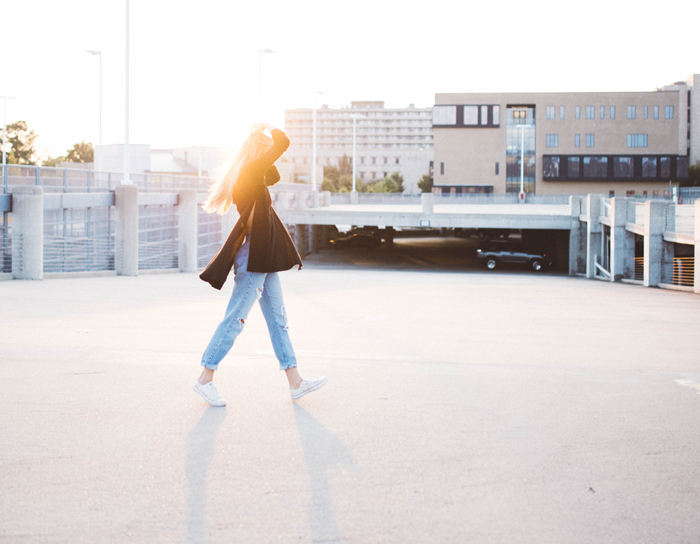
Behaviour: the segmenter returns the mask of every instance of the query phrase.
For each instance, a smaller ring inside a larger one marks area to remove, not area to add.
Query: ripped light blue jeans
[[[235,276],[233,292],[223,320],[218,326],[203,355],[201,365],[216,371],[220,362],[229,352],[238,336],[244,328],[246,319],[256,300],[258,300],[268,327],[274,351],[280,364],[280,369],[285,370],[298,366],[288,332],[287,320],[278,272],[268,273],[247,272],[247,266],[250,247],[249,239],[239,249],[235,256],[234,265]]]

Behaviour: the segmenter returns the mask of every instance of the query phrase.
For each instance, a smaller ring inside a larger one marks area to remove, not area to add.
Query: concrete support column
[[[644,235],[644,285],[648,287],[657,286],[661,281],[661,269],[663,258],[663,233],[665,226],[665,221],[666,203],[662,201],[649,200],[645,202]]]
[[[700,199],[695,201],[695,215],[694,238],[695,243],[694,246],[694,259],[695,263],[700,263]],[[700,264],[696,264],[694,267],[694,292],[700,294]]]
[[[133,276],[138,275],[138,188],[134,185],[120,185],[115,188],[116,227],[115,238],[115,268],[118,275]]]
[[[329,191],[323,191],[322,193],[323,197],[323,201],[322,206],[330,206],[331,204],[331,192]]]
[[[297,208],[298,210],[307,209],[308,207],[307,196],[308,198],[308,193],[304,192],[297,192],[296,195],[297,204]]]
[[[303,224],[296,224],[294,231],[294,241],[298,251],[303,258],[307,253],[306,230],[307,225]]]
[[[663,232],[675,232],[675,204],[666,201],[664,216],[664,224],[662,227],[662,250],[661,273],[661,283],[672,282],[674,270],[675,244],[663,240]]]
[[[599,219],[600,213],[600,195],[596,194],[589,194],[587,197],[588,215],[587,234],[586,265],[586,276],[594,279],[596,270],[595,265],[596,259],[601,256],[602,245],[601,236],[602,226]]]
[[[569,275],[573,275],[585,271],[585,264],[586,252],[585,250],[586,238],[584,234],[584,229],[579,218],[581,211],[581,203],[583,196],[569,196],[570,213],[572,220],[572,226],[569,235]]]
[[[314,253],[318,252],[323,246],[323,237],[324,225],[311,225],[312,242],[311,246],[311,251]]]
[[[613,281],[620,281],[624,276],[633,277],[634,263],[634,234],[625,229],[627,218],[628,199],[623,197],[613,197],[611,201],[611,243],[610,270]]]
[[[358,192],[350,192],[351,205],[352,204],[357,204],[359,203],[359,199]]]
[[[10,188],[12,196],[12,279],[43,280],[43,188],[39,186],[18,186]]]
[[[195,189],[183,189],[178,192],[178,260],[180,272],[192,273],[197,271],[198,222],[198,216],[197,193]]]
[[[289,209],[289,203],[290,197],[289,193],[285,192],[277,192],[277,198],[276,202],[277,206],[280,210],[285,210]]]
[[[421,193],[422,214],[433,214],[434,210],[434,195],[431,193]]]
[[[313,192],[312,195],[312,202],[311,207],[314,208],[318,208],[321,204],[321,194],[317,192]]]

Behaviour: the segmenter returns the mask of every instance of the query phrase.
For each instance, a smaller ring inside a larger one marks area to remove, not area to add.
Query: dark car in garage
[[[552,265],[552,257],[546,254],[531,252],[520,246],[506,245],[499,245],[497,246],[491,246],[486,249],[477,249],[476,254],[477,262],[485,266],[488,270],[493,270],[507,265],[524,266],[534,271],[538,272]]]

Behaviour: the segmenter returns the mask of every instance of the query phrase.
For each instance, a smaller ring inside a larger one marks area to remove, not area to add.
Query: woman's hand
[[[260,122],[255,124],[252,128],[252,132],[262,132],[263,130],[267,130],[271,132],[274,128],[271,124],[262,122]]]

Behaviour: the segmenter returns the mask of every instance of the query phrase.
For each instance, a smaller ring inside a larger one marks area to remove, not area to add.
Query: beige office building
[[[420,192],[416,184],[423,175],[429,174],[430,164],[433,159],[433,138],[431,118],[431,108],[417,108],[411,105],[407,108],[386,108],[383,101],[353,101],[349,107],[333,108],[324,105],[316,110],[316,155],[319,172],[325,166],[336,166],[344,154],[351,158],[353,154],[353,119],[355,115],[357,171],[357,178],[366,182],[380,180],[398,171],[404,178],[405,192]],[[308,182],[311,170],[313,147],[313,110],[309,108],[285,110],[285,130],[291,141],[290,147],[281,160],[293,163],[295,181]]]
[[[597,193],[621,195],[662,196],[671,186],[688,177],[688,165],[700,162],[700,75],[695,74],[686,81],[644,92],[556,93],[454,93],[436,94],[436,104],[433,109],[434,151],[434,193],[519,193],[522,184],[527,194],[578,194]]]

